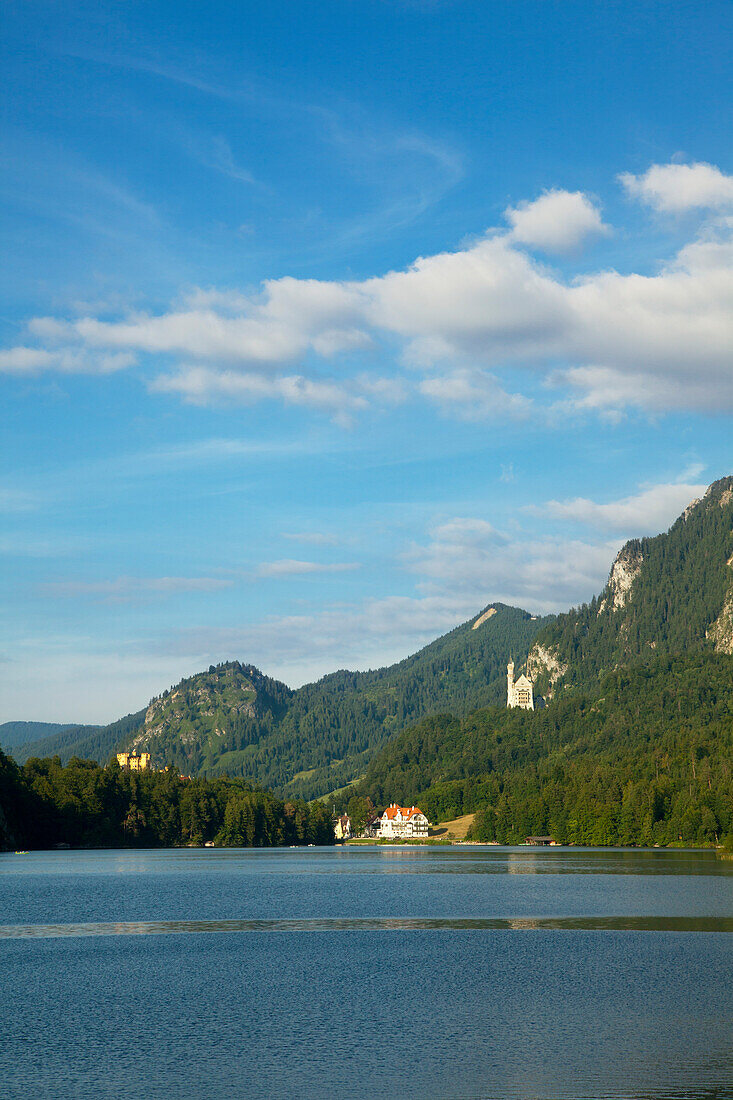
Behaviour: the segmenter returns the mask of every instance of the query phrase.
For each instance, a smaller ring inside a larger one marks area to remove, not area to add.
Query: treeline
[[[330,809],[318,802],[311,805],[301,801],[284,801],[240,779],[181,779],[177,771],[137,773],[119,769],[116,761],[104,768],[92,761],[74,758],[64,767],[58,757],[47,759],[31,758],[22,767],[0,752],[0,848],[46,849],[57,845],[129,847],[173,847],[214,842],[217,846],[244,847],[315,844],[324,845],[334,841]]]
[[[489,708],[462,718],[445,715],[427,719],[394,739],[369,766],[364,781],[341,796],[345,805],[355,794],[381,804],[394,800],[419,805],[434,823],[475,811],[473,839],[514,843],[530,835],[548,834],[567,844],[717,844],[733,834],[733,658],[701,653],[693,657],[668,658],[608,675],[596,691],[561,698],[551,706],[535,712]]]

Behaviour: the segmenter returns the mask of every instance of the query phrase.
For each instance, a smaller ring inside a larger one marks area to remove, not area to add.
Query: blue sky
[[[537,612],[567,608],[599,590],[624,539],[663,530],[710,481],[733,471],[730,76],[730,5],[720,3],[428,2],[148,3],[10,3],[4,8],[2,226],[4,249],[0,350],[2,622],[0,720],[108,721],[145,704],[151,695],[213,661],[239,657],[295,685],[339,667],[370,667],[398,659],[497,599]]]

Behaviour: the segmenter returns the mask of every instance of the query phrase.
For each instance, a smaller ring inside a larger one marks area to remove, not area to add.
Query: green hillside
[[[74,757],[94,760],[104,763],[114,754],[121,742],[128,738],[134,730],[138,729],[144,718],[145,711],[139,711],[116,721],[106,726],[73,726],[61,727],[55,733],[16,745],[10,750],[14,759],[20,763],[34,757],[43,758],[58,756],[64,764]]]
[[[508,657],[524,660],[535,636],[547,620],[537,619],[518,609],[496,603],[476,629],[477,616],[396,665],[363,673],[339,671],[294,691],[251,667],[229,662],[183,681],[150,704],[142,728],[127,742],[138,751],[150,751],[155,763],[174,763],[186,774],[241,776],[292,797],[314,798],[358,779],[373,755],[393,734],[423,716],[452,707],[458,714],[503,698]]]
[[[7,751],[14,748],[38,741],[49,739],[57,735],[62,735],[73,730],[81,736],[83,731],[90,731],[100,728],[95,726],[27,721],[11,721],[0,724],[0,747]]]
[[[733,476],[713,482],[702,500],[687,509],[666,534],[628,542],[616,558],[607,587],[589,604],[553,618],[538,635],[529,663],[539,693],[551,694],[554,678],[557,687],[592,686],[608,671],[659,655],[707,651],[733,653]]]
[[[606,676],[594,690],[565,695],[549,707],[534,712],[490,707],[463,717],[444,715],[429,718],[394,738],[371,763],[356,793],[382,805],[391,800],[419,805],[435,822],[478,811],[473,838],[515,843],[530,835],[549,834],[566,843],[593,844],[716,843],[733,832],[733,657],[701,652],[692,655],[658,658],[643,666],[620,670]]]

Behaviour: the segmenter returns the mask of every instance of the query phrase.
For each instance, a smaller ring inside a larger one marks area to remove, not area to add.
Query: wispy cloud
[[[282,532],[282,537],[286,539],[306,544],[310,544],[318,546],[333,546],[338,544],[338,538],[333,534],[321,532]]]
[[[565,501],[551,500],[538,511],[559,519],[575,521],[603,530],[623,532],[636,535],[653,534],[666,530],[692,500],[702,496],[706,488],[704,484],[671,483],[650,486],[631,496],[603,503],[580,497]]]
[[[320,573],[339,573],[353,571],[360,568],[360,563],[321,563],[292,559],[283,559],[260,564],[257,570],[257,575],[264,578],[279,578]]]
[[[89,598],[114,602],[126,602],[148,597],[163,597],[192,592],[210,592],[231,587],[234,580],[216,577],[184,577],[178,576],[144,577],[121,576],[113,579],[92,581],[70,580],[56,581],[39,585],[38,591],[41,596],[56,598]]]

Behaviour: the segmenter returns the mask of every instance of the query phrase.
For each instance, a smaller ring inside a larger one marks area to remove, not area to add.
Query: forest
[[[425,719],[390,742],[369,766],[362,782],[339,795],[339,807],[369,797],[378,805],[392,800],[417,805],[435,822],[475,812],[472,839],[508,843],[522,842],[528,835],[551,835],[561,843],[654,845],[730,843],[733,826],[733,657],[702,652],[688,657],[664,658],[609,674],[594,691],[578,692],[535,712],[488,707],[463,717],[446,714]]]
[[[0,751],[0,849],[47,849],[61,844],[73,847],[175,847],[213,842],[216,846],[241,847],[262,847],[311,844],[324,845],[334,841],[330,810],[318,802],[310,804],[297,800],[283,801],[241,779],[219,778],[212,780],[182,778],[175,768],[164,772],[132,772],[120,769],[115,759],[105,768],[93,761],[74,758],[64,766],[58,758],[32,758],[20,766]]]

